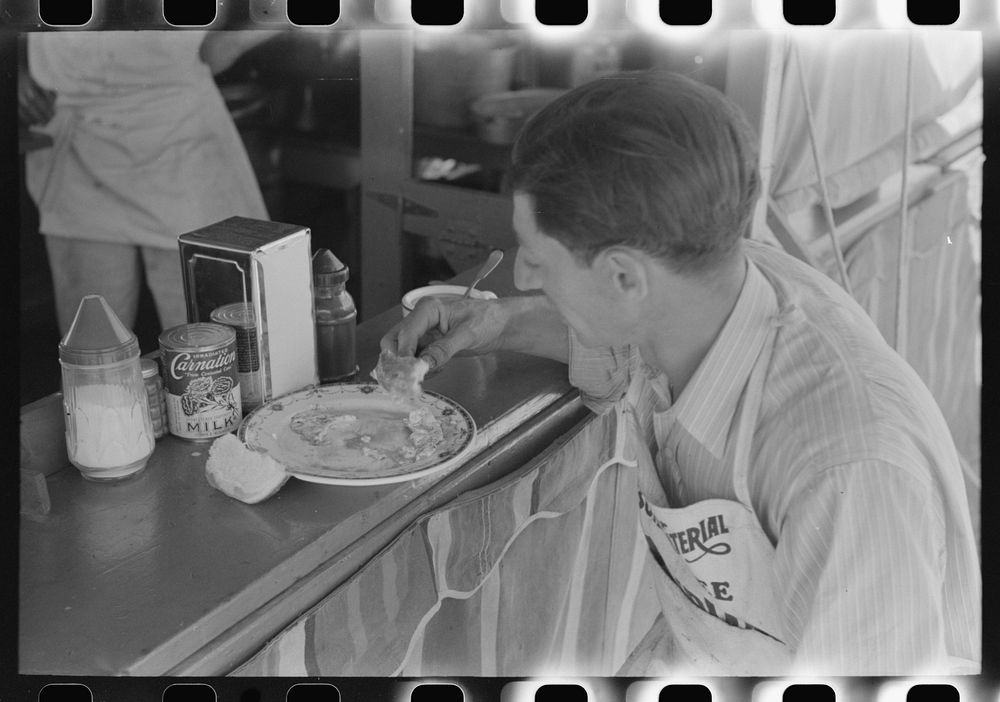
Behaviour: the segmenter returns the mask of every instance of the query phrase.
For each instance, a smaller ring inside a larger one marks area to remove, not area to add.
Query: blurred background
[[[659,65],[693,75],[721,88],[724,78],[724,43],[674,46],[635,32],[590,32],[572,42],[541,42],[527,30],[488,30],[447,33],[394,33],[390,42],[371,40],[364,45],[368,61],[362,78],[362,31],[286,31],[247,52],[215,78],[253,166],[271,220],[310,227],[314,249],[329,248],[352,269],[348,288],[358,305],[361,320],[398,302],[395,291],[450,277],[481,262],[492,247],[513,245],[504,180],[511,142],[526,117],[566,89],[606,72]],[[50,275],[36,209],[24,186],[24,153],[51,145],[24,129],[20,138],[21,404],[59,390],[58,341]],[[160,326],[150,293],[144,288],[135,330],[143,353],[156,349]],[[362,240],[371,242],[371,250],[386,252],[363,265]],[[362,125],[367,125],[366,159],[362,159]],[[386,135],[398,130],[406,130],[405,138],[395,140]],[[363,199],[362,178],[370,185]],[[364,204],[373,209],[363,218]]]

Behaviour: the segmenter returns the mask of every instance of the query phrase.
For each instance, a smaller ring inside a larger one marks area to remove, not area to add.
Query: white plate
[[[375,383],[323,385],[309,388],[280,397],[256,409],[243,420],[237,435],[250,448],[265,452],[284,465],[289,474],[305,481],[338,485],[376,485],[412,480],[453,465],[469,451],[476,433],[475,423],[468,411],[451,399],[426,391],[413,407],[395,401]],[[427,408],[441,425],[442,439],[422,456],[417,456],[405,420],[415,407]]]

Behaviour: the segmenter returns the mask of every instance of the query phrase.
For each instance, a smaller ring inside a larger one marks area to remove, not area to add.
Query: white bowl
[[[425,297],[461,298],[467,287],[466,285],[431,285],[412,289],[402,297],[402,316],[406,316],[412,311],[419,300]],[[485,300],[497,299],[496,294],[490,291],[481,290],[477,288],[472,291],[470,297],[474,299]]]

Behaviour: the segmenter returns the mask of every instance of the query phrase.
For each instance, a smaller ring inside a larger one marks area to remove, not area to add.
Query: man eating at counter
[[[597,413],[617,411],[616,461],[635,470],[638,493],[636,514],[653,560],[671,666],[717,674],[808,673],[870,675],[977,672],[980,659],[980,569],[957,453],[943,418],[920,378],[886,343],[861,307],[831,280],[776,248],[746,238],[760,187],[753,137],[742,115],[719,92],[678,75],[652,71],[608,76],[572,90],[528,121],[514,146],[510,173],[518,247],[514,276],[518,289],[543,293],[491,301],[425,299],[382,339],[382,349],[440,366],[455,354],[513,350],[564,361],[586,404]]]

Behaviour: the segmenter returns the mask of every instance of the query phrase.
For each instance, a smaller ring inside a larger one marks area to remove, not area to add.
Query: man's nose
[[[523,262],[522,257],[522,252],[519,247],[515,258],[514,271],[514,283],[516,288],[521,291],[527,291],[540,288],[537,278]]]

